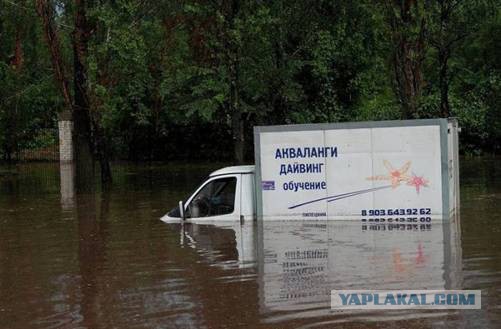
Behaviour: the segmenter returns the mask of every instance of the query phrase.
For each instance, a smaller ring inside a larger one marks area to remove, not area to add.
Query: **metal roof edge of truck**
[[[251,174],[255,172],[255,166],[253,165],[242,165],[238,166],[235,166],[225,167],[217,170],[213,172],[209,175],[211,177],[228,174]]]
[[[254,133],[265,132],[271,132],[284,131],[288,132],[295,131],[323,130],[334,129],[346,129],[369,128],[405,127],[412,126],[421,126],[434,125],[442,123],[453,122],[457,121],[457,117],[450,117],[448,118],[437,118],[419,119],[397,120],[367,121],[344,122],[326,123],[314,123],[300,124],[278,125],[254,126]]]

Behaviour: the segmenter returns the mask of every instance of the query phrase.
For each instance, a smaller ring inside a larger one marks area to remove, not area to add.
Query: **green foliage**
[[[54,130],[57,126],[57,113],[62,104],[61,98],[50,73],[50,63],[46,49],[42,42],[43,39],[38,21],[34,20],[35,12],[33,8],[28,8],[24,11],[17,7],[1,2],[0,7],[0,144],[0,158],[8,158],[13,157],[21,150],[38,146],[54,145],[56,140],[40,137],[44,130]],[[40,138],[45,140],[40,142]]]
[[[220,159],[230,156],[232,139],[232,85],[236,91],[249,145],[253,125],[364,120],[388,120],[402,118],[402,109],[395,92],[391,56],[394,46],[386,6],[389,2],[334,0],[321,1],[277,0],[266,2],[252,2],[239,0],[209,1],[161,1],[105,0],[93,2],[88,11],[91,29],[87,65],[93,118],[102,126],[116,158],[210,157]],[[498,152],[501,147],[501,89],[499,0],[493,1],[463,2],[454,10],[447,25],[440,25],[439,1],[428,1],[413,7],[426,22],[427,32],[423,76],[423,93],[418,100],[416,116],[422,118],[440,117],[440,100],[438,50],[444,43],[453,42],[448,65],[449,98],[452,115],[457,116],[463,129],[461,144],[467,152],[478,153],[479,149]],[[38,131],[56,128],[57,115],[64,107],[53,72],[41,25],[31,2],[20,2],[25,10],[0,0],[0,156],[20,149],[46,146],[57,141]],[[71,77],[73,6],[71,1],[53,1],[64,62]],[[20,40],[23,60],[22,69],[12,65],[16,52],[16,38]],[[415,37],[419,30],[401,31]],[[407,28],[414,28],[420,24],[410,24]]]

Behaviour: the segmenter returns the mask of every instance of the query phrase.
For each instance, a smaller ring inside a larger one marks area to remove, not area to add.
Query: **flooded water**
[[[294,223],[272,222],[261,225],[251,223],[165,224],[158,219],[189,194],[211,170],[222,165],[115,166],[115,184],[110,192],[77,195],[72,192],[70,177],[55,164],[38,164],[22,165],[14,169],[0,168],[0,328],[343,328],[501,328],[501,170],[500,159],[461,159],[461,224],[408,227],[397,229],[381,226],[339,223],[305,222]],[[482,310],[433,310],[336,312],[330,310],[330,289],[431,289],[480,289],[482,293]]]

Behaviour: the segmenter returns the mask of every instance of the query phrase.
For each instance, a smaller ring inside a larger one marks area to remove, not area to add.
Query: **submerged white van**
[[[188,221],[210,221],[215,220],[240,221],[256,219],[255,191],[255,165],[247,165],[245,166],[235,166],[223,168],[215,171],[210,174],[208,179],[184,202],[180,202],[180,206],[173,209],[161,219],[166,222],[175,222],[181,219]]]
[[[357,220],[369,223],[428,223],[439,221],[448,221],[459,209],[458,123],[456,119],[427,119],[417,120],[274,126],[254,127],[255,165],[227,167],[211,173],[208,179],[184,202],[163,217],[163,221],[197,221],[224,220],[243,221],[255,219],[264,220]]]

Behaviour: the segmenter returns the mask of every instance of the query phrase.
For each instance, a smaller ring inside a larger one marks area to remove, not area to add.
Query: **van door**
[[[238,220],[240,216],[240,209],[241,205],[239,192],[241,189],[241,174],[232,174],[230,175],[224,175],[213,177],[206,181],[189,199],[185,207],[186,219],[190,221],[234,220]]]

